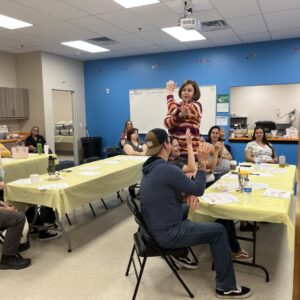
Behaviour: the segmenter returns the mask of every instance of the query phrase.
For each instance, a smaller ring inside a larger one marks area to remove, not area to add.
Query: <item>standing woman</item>
[[[124,125],[124,128],[120,138],[120,144],[123,149],[124,146],[126,141],[128,130],[133,128],[133,125],[131,120],[127,120]]]
[[[138,129],[134,128],[132,128],[128,130],[127,135],[127,139],[124,145],[124,147],[123,149],[125,154],[128,155],[136,155],[141,156],[145,155],[146,149],[147,151],[147,146],[142,142],[139,141],[139,138]]]
[[[29,148],[29,152],[37,152],[37,145],[38,143],[42,144],[42,150],[46,142],[45,138],[41,135],[39,133],[39,127],[37,126],[33,126],[30,133],[30,136],[28,136],[25,142],[25,146],[28,146]]]
[[[252,141],[247,144],[245,149],[246,159],[247,162],[254,162],[258,159],[260,162],[267,163],[276,163],[277,159],[277,157],[273,146],[268,142],[265,131],[263,127],[257,126],[254,130]]]
[[[201,95],[198,84],[195,81],[189,80],[184,81],[184,82],[180,88],[178,94],[182,101],[181,103],[176,103],[173,95],[175,87],[175,81],[169,80],[166,87],[167,93],[167,101],[168,111],[164,121],[165,126],[168,128],[168,132],[170,136],[174,136],[177,140],[179,144],[179,149],[182,157],[187,158],[188,155],[186,139],[185,133],[187,129],[190,129],[191,134],[192,138],[192,143],[194,155],[196,155],[200,139],[200,125],[202,113],[202,106],[198,101]]]

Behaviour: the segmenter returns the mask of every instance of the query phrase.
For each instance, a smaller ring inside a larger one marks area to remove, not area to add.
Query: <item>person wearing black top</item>
[[[37,126],[33,126],[31,130],[31,132],[30,136],[28,136],[25,142],[25,146],[28,146],[29,148],[29,152],[34,153],[38,152],[37,151],[37,145],[38,143],[42,144],[42,150],[46,142],[45,138],[41,135],[39,135],[39,127]]]

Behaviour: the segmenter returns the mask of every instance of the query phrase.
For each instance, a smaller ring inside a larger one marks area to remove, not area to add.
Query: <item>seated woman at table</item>
[[[249,162],[253,162],[253,163],[257,161],[265,163],[276,163],[277,161],[277,157],[273,146],[268,142],[265,131],[263,127],[258,126],[254,128],[254,132],[252,137],[252,141],[247,144],[245,149],[246,161]]]
[[[37,126],[33,126],[31,130],[30,134],[27,138],[24,145],[29,147],[29,152],[34,153],[38,152],[37,151],[37,145],[38,143],[42,144],[42,150],[46,142],[45,138],[41,135],[39,133],[39,127]]]
[[[1,142],[0,144],[0,158],[3,157],[11,157],[11,153]]]
[[[133,128],[133,124],[131,120],[127,120],[124,125],[124,128],[120,138],[120,146],[123,148],[125,144],[127,137],[128,130]]]
[[[180,157],[180,154],[178,142],[175,137],[170,137],[170,142],[172,147],[170,156],[168,162],[180,168],[186,175],[190,177],[190,176],[194,175],[197,170],[197,164],[195,161],[192,145],[192,138],[188,129],[186,132],[186,137],[188,156],[188,161],[187,161]],[[236,236],[236,232],[234,223],[232,220],[218,219],[214,222],[217,222],[221,224],[226,228],[228,236],[228,240],[232,253],[232,258],[236,260],[242,260],[247,261],[253,259],[245,249],[241,248]],[[208,169],[213,166],[214,162],[206,161],[207,162],[200,162],[205,165],[207,170]],[[189,208],[186,204],[182,204],[185,206],[184,210],[184,214],[187,215]]]
[[[125,142],[123,150],[126,155],[136,155],[141,156],[145,155],[146,149],[147,151],[147,146],[142,142],[140,142],[139,138],[138,129],[134,128],[132,128],[128,130],[127,135],[127,141]]]
[[[232,158],[232,156],[224,144],[224,140],[225,134],[223,127],[222,129],[218,126],[212,126],[209,131],[208,134],[207,142],[211,144],[212,146],[216,146],[218,142],[218,157],[217,162],[213,169],[213,173],[216,178],[217,179],[221,177],[221,176],[230,171],[230,161]],[[210,155],[213,156],[214,152],[216,151],[216,147],[212,147]]]

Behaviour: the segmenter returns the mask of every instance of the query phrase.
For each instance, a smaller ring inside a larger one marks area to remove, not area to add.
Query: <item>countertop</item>
[[[18,134],[20,134],[20,137],[12,139],[0,139],[0,143],[4,143],[2,144],[16,142],[20,140],[25,140],[28,136],[31,133],[26,132],[22,132]]]

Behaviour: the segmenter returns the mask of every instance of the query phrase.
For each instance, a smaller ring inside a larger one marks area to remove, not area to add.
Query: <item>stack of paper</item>
[[[288,191],[273,189],[270,188],[266,190],[263,195],[269,197],[281,198],[286,199],[290,199],[291,195],[291,193],[292,192]]]
[[[226,193],[218,193],[214,194],[206,194],[202,196],[202,199],[209,204],[225,204],[239,202],[238,198],[233,195]]]
[[[104,172],[89,171],[85,171],[77,173],[78,175],[87,176],[94,176],[102,174]]]
[[[63,189],[68,187],[68,184],[66,183],[58,183],[54,184],[49,184],[41,185],[37,188],[40,190],[55,189]]]
[[[100,166],[83,166],[85,167],[81,167],[80,170],[93,171],[98,170],[96,169],[100,169]]]

